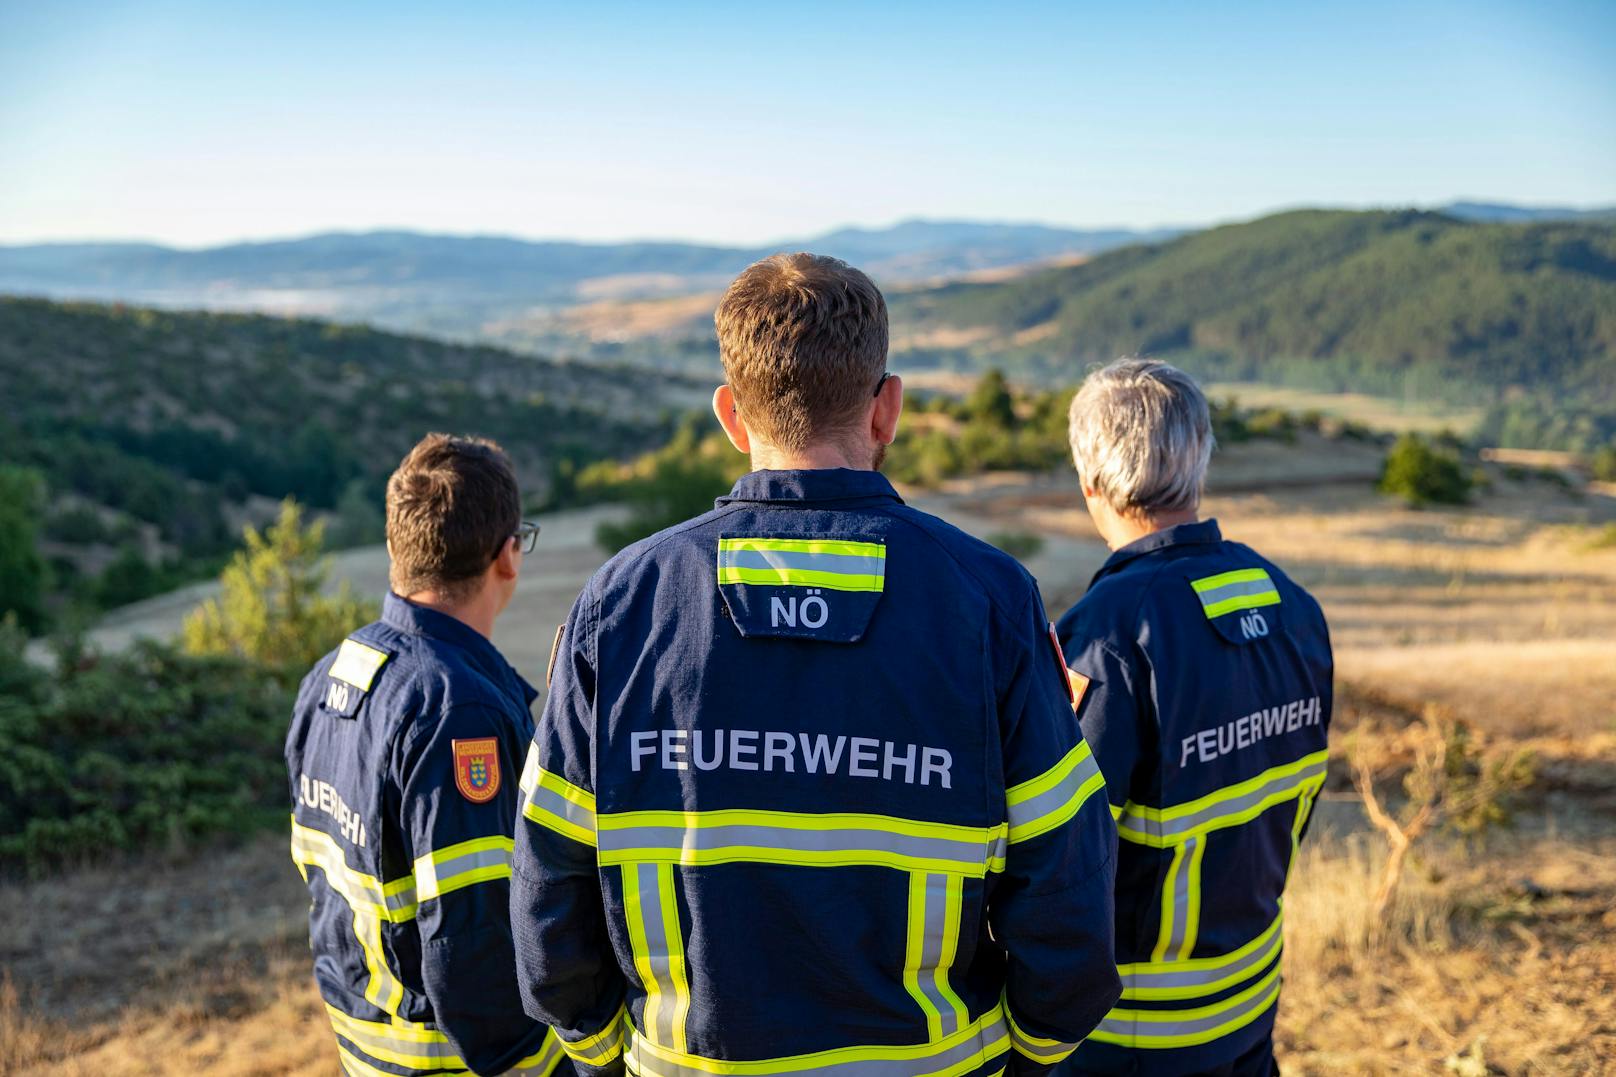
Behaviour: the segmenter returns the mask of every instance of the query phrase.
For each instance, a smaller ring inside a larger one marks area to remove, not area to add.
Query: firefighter
[[[1033,579],[1008,556],[905,504],[876,469],[897,430],[903,386],[888,372],[885,299],[864,274],[835,259],[795,253],[759,261],[732,282],[715,317],[727,382],[713,396],[718,422],[754,467],[711,512],[625,548],[587,583],[559,637],[550,692],[525,769],[511,890],[519,976],[527,1013],[554,1026],[579,1071],[678,1077],[819,1070],[847,1075],[1038,1073],[1067,1055],[1119,997],[1111,940],[1114,832],[1099,774],[1073,717],[1068,683]]]
[[[1272,1030],[1279,992],[1282,892],[1325,774],[1333,666],[1326,624],[1318,603],[1271,562],[1246,546],[1223,539],[1216,521],[1197,516],[1213,440],[1207,401],[1192,379],[1166,363],[1126,358],[1092,374],[1071,403],[1071,448],[1088,510],[1112,552],[1082,599],[1057,623],[1085,736],[1095,752],[1119,829],[1116,942],[1124,996],[1062,1070],[1070,1074],[1272,1074]]]
[[[544,1077],[567,1067],[557,1038],[523,1012],[515,980],[507,894],[519,765],[532,734],[533,689],[507,664],[490,640],[495,620],[509,601],[539,525],[521,521],[518,486],[506,455],[491,442],[431,434],[414,447],[388,481],[387,530],[391,587],[379,621],[358,630],[316,665],[301,685],[286,746],[293,802],[292,854],[311,891],[310,934],[316,979],[336,1034],[340,1061],[350,1076],[524,1073]]]

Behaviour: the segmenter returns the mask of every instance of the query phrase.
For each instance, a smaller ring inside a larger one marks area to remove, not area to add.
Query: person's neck
[[[491,640],[498,611],[493,604],[486,600],[486,595],[479,595],[469,600],[453,601],[434,591],[424,591],[406,596],[408,601],[454,618],[469,626],[487,639]]]
[[[835,469],[872,470],[870,460],[860,463],[853,461],[843,447],[830,443],[809,446],[799,451],[790,452],[754,442],[750,456],[753,470],[806,470]]]
[[[1199,519],[1197,509],[1192,509],[1147,516],[1132,516],[1109,512],[1101,535],[1111,550],[1118,550],[1151,534],[1182,524],[1196,523]]]

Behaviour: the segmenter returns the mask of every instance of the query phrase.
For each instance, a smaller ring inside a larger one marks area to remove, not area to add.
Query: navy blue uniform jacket
[[[555,1026],[575,1064],[656,1077],[814,1069],[853,1075],[990,1074],[1004,1068],[1039,1070],[1067,1055],[1119,997],[1112,948],[1114,828],[1091,754],[1074,720],[1064,672],[1033,579],[1007,555],[903,504],[884,477],[864,470],[751,472],[710,513],[624,549],[591,579],[568,619],[526,773],[512,879],[513,925],[523,1000],[530,1014]]]
[[[286,746],[293,804],[291,852],[311,891],[310,932],[316,980],[336,1031],[341,1062],[349,1074],[525,1073],[544,1077],[566,1063],[556,1038],[524,1013],[517,994],[508,916],[510,859],[519,763],[534,726],[528,709],[536,694],[484,636],[457,619],[389,594],[380,620],[359,630],[313,668],[301,685]]]
[[[1124,997],[1072,1059],[1073,1069],[1089,1072],[1170,1074],[1200,1072],[1232,1061],[1270,1035],[1280,986],[1281,900],[1289,870],[1325,773],[1333,668],[1326,624],[1318,603],[1280,570],[1245,545],[1224,541],[1215,520],[1155,532],[1115,552],[1057,629],[1081,699],[1078,716],[1104,776],[1120,835],[1116,943]]]

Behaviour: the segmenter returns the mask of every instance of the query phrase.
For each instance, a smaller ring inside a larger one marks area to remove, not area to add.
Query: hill
[[[494,236],[443,236],[401,231],[323,234],[304,238],[187,250],[142,243],[76,243],[0,247],[0,292],[63,299],[117,300],[162,306],[312,315],[370,322],[388,328],[463,338],[490,339],[493,327],[533,314],[586,302],[688,294],[718,288],[751,261],[777,250],[808,248],[852,259],[888,283],[909,282],[1087,254],[1163,234],[1116,230],[1086,231],[1027,225],[915,220],[882,229],[851,229],[755,247],[732,247],[679,243],[588,243],[526,240]]]
[[[1471,222],[1426,212],[1292,212],[1102,254],[1080,265],[1058,267],[1003,282],[959,283],[894,296],[893,319],[914,341],[910,358],[951,364],[1009,357],[1070,375],[1073,368],[1128,353],[1178,357],[1207,376],[1491,403],[1514,396],[1550,394],[1589,406],[1616,408],[1616,224],[1577,222],[1510,224]]]
[[[236,544],[241,523],[272,512],[273,500],[292,494],[317,509],[337,510],[348,541],[374,541],[382,482],[411,443],[430,429],[494,436],[510,450],[530,499],[550,497],[584,463],[658,445],[668,434],[667,411],[696,402],[683,383],[653,375],[546,361],[486,347],[468,347],[331,323],[0,298],[0,461],[39,473],[46,490],[42,524],[45,553],[55,559],[58,584],[92,583],[104,604],[135,598],[172,580],[146,578],[140,568],[201,563]],[[127,587],[105,577],[123,571]]]

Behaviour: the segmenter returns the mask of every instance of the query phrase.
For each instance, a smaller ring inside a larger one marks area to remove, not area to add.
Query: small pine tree
[[[1378,487],[1384,493],[1403,498],[1412,508],[1428,504],[1463,504],[1468,501],[1473,485],[1471,478],[1464,470],[1457,452],[1435,446],[1417,434],[1408,433],[1401,436],[1388,453]]]
[[[282,505],[278,520],[262,533],[250,526],[244,532],[245,548],[237,552],[220,576],[221,593],[186,616],[181,637],[185,651],[194,655],[231,654],[278,666],[305,667],[336,646],[349,631],[376,618],[376,604],[357,597],[346,581],[333,597],[322,593],[330,571],[329,560],[321,556],[324,526],[319,522],[303,526],[301,508],[289,497]]]
[[[1004,375],[999,369],[993,368],[984,373],[965,404],[972,421],[1001,430],[1014,430],[1018,424],[1014,406],[1014,400]]]

